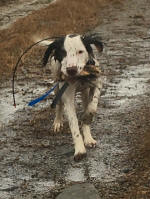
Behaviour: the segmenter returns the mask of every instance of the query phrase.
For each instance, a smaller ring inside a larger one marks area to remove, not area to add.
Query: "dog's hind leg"
[[[69,126],[71,131],[74,144],[75,148],[75,150],[74,157],[75,161],[79,161],[81,159],[86,155],[86,151],[83,140],[82,135],[80,133],[78,121],[75,108],[75,104],[74,100],[75,94],[76,85],[71,83],[64,93],[62,97],[62,100],[64,104],[64,110],[69,122]]]

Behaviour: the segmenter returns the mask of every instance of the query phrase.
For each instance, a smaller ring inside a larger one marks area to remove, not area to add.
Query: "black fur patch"
[[[89,54],[93,56],[93,51],[91,45],[92,44],[94,44],[96,48],[97,48],[99,52],[102,52],[103,50],[103,43],[101,42],[101,38],[99,36],[95,35],[88,35],[90,36],[85,36],[81,38]]]
[[[66,58],[67,53],[65,49],[62,47],[61,49],[57,48],[56,49],[54,53],[54,59],[59,61],[60,63],[62,61],[65,56]]]
[[[70,34],[69,37],[72,38],[77,36],[77,34]]]
[[[61,62],[64,56],[66,56],[66,53],[64,49],[63,51],[64,38],[65,37],[61,38],[60,38],[56,40],[48,46],[47,50],[45,52],[43,59],[43,66],[44,66],[47,64],[49,57],[55,56],[53,57],[60,62]]]

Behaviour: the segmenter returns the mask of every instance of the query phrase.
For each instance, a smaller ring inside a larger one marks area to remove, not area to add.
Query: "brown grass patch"
[[[87,31],[91,29],[100,23],[100,19],[99,15],[101,11],[104,6],[117,1],[117,0],[62,0],[50,5],[46,8],[34,12],[28,16],[24,18],[20,19],[9,28],[4,30],[0,31],[0,76],[3,77],[10,75],[15,64],[18,58],[21,54],[29,45],[33,43],[32,38],[35,34],[41,37],[41,38],[49,36],[57,36],[64,35],[68,33],[82,33]]]

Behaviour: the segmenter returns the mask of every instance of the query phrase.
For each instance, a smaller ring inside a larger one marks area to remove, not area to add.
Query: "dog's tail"
[[[40,46],[47,46],[54,42],[54,40],[50,39],[52,40],[44,40],[43,41],[40,40],[42,40],[41,38],[37,36],[33,36],[32,38],[33,42],[36,42],[34,43],[38,42]],[[39,41],[41,41],[42,42],[39,42]]]

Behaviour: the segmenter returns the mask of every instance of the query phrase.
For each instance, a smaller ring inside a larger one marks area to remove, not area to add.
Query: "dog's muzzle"
[[[75,76],[77,73],[77,67],[75,66],[71,67],[68,67],[66,70],[68,75],[71,76]]]

